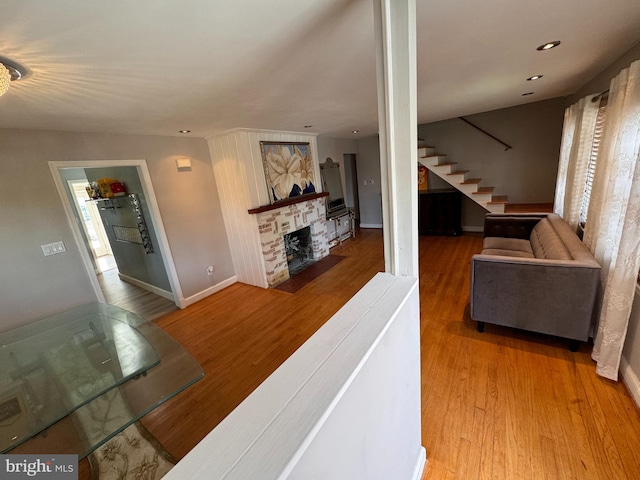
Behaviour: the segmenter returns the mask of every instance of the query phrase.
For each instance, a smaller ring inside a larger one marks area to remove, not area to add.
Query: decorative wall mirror
[[[342,186],[339,164],[334,162],[329,156],[325,161],[325,163],[320,165],[323,188],[324,191],[329,193],[327,200],[327,215],[329,216],[346,208]]]

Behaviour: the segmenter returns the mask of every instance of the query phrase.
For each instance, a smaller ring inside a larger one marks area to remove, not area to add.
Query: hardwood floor
[[[466,234],[460,237],[420,237],[420,276],[422,367],[422,433],[429,463],[424,477],[428,480],[453,479],[640,479],[640,414],[621,382],[613,383],[596,376],[588,345],[582,345],[578,353],[569,352],[566,341],[489,325],[481,335],[468,315],[470,255],[481,250],[481,236]],[[348,258],[294,294],[236,284],[183,310],[166,314],[155,322],[191,352],[207,372],[203,379],[143,418],[143,423],[175,457],[181,458],[244,399],[378,271],[384,269],[382,235],[378,230],[362,230],[355,240],[349,240],[331,252]],[[87,478],[85,461],[79,478]]]
[[[107,303],[120,307],[137,314],[149,320],[154,320],[168,313],[179,309],[174,302],[136,286],[120,280],[117,269],[109,269],[98,275],[98,280],[105,296]]]

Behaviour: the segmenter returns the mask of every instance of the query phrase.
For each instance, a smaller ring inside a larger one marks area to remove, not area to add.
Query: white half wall
[[[164,480],[201,479],[279,479],[420,480],[426,459],[421,440],[419,296],[417,279],[379,273],[167,474]]]
[[[236,276],[239,282],[266,288],[268,287],[257,221],[254,215],[249,214],[247,210],[270,204],[260,148],[260,141],[300,142],[309,142],[315,167],[316,191],[322,191],[315,134],[242,129],[236,129],[208,138],[209,147],[225,226]]]

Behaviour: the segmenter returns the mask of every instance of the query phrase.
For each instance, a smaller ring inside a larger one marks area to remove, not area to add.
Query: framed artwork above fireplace
[[[297,196],[316,192],[316,182],[310,144],[301,142],[282,142],[260,141],[260,146],[268,192],[271,204]]]

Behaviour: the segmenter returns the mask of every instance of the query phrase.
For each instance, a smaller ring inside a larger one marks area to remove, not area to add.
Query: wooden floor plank
[[[531,479],[619,480],[640,478],[639,460],[640,444],[640,414],[623,386],[597,377],[587,344],[575,353],[569,352],[567,341],[491,325],[480,335],[469,315],[469,268],[471,256],[482,249],[482,235],[466,234],[459,237],[420,237],[421,374],[422,378],[422,439],[429,461],[422,480]],[[155,322],[190,351],[207,372],[204,379],[144,417],[143,422],[174,456],[182,457],[243,400],[374,275],[384,268],[382,234],[377,230],[361,230],[357,236],[331,251],[347,258],[294,294],[235,284],[185,309],[164,315]],[[85,464],[80,479],[88,478]]]

